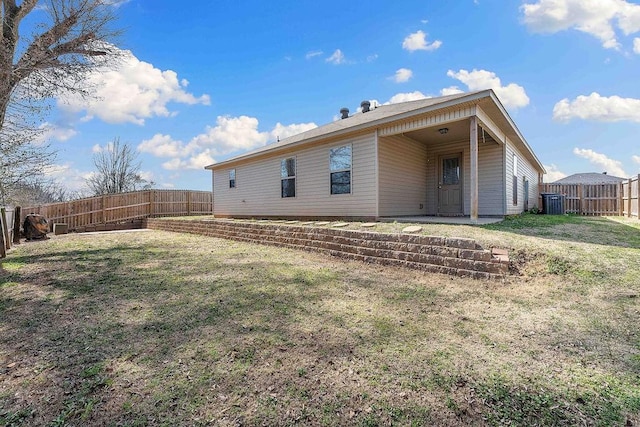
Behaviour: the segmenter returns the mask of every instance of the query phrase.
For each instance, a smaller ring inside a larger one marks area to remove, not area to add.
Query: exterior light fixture
[[[438,129],[438,132],[442,135],[447,134],[449,130],[449,129],[445,127],[446,128],[442,128]]]

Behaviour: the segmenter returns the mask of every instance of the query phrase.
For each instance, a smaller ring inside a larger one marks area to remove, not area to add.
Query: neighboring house
[[[586,185],[605,184],[618,184],[628,179],[624,178],[616,177],[605,173],[580,173],[574,174],[553,182],[552,184],[563,184],[567,185],[580,184]]]
[[[363,112],[349,116],[346,109],[341,110],[342,119],[207,167],[213,174],[214,215],[220,217],[336,218],[371,219],[386,217],[425,215],[468,216],[473,221],[480,216],[502,216],[520,213],[536,204],[538,199],[538,185],[546,171],[492,90],[481,91],[380,106],[369,110],[368,102],[363,102]]]

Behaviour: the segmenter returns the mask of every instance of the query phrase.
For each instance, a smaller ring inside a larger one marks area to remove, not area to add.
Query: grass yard
[[[465,425],[640,425],[640,222],[636,220],[526,215],[485,227],[425,225],[424,234],[471,237],[488,246],[509,247],[515,274],[503,281],[481,281],[345,261],[317,254],[188,235],[151,231],[55,236],[48,241],[25,243],[10,251],[0,268],[0,425],[48,426],[79,425],[131,426],[182,425],[250,426],[316,425],[320,426]],[[378,229],[392,233],[408,224],[385,224]]]

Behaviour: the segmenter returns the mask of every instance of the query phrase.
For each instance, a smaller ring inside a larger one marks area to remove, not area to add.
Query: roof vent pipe
[[[365,100],[366,101],[362,101],[361,104],[362,112],[365,113],[370,111],[370,105],[371,105],[369,101]]]
[[[349,117],[349,109],[345,107],[340,109],[341,119],[345,119]]]

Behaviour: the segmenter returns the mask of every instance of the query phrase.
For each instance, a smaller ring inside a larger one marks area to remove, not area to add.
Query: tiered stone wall
[[[508,273],[509,260],[502,256],[494,256],[491,251],[483,249],[473,239],[435,237],[407,234],[395,234],[348,230],[316,226],[304,226],[257,223],[223,220],[179,220],[155,218],[148,218],[146,228],[168,231],[196,234],[253,243],[273,245],[320,252],[343,258],[385,265],[401,266],[431,272],[484,279],[502,277]]]

